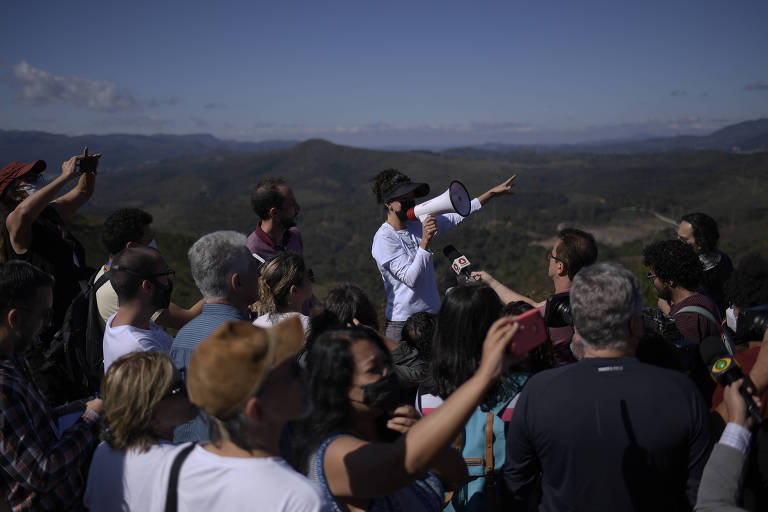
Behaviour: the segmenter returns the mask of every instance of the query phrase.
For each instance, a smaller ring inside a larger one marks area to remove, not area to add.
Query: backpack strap
[[[703,316],[712,322],[713,324],[717,325],[721,324],[715,318],[710,311],[700,306],[685,306],[675,313],[675,315],[682,313],[694,313]]]
[[[485,469],[485,475],[486,479],[485,484],[486,492],[489,502],[489,507],[491,511],[497,510],[496,499],[494,467],[494,434],[493,430],[494,416],[493,412],[488,412],[486,418]]]
[[[92,288],[94,292],[99,289],[109,280],[110,276],[110,272],[106,271],[106,272],[94,282],[91,280],[93,283],[93,288]]]
[[[457,436],[454,441],[452,445],[455,450],[461,455],[462,450],[463,438],[463,430]],[[444,494],[443,504],[443,508],[446,508],[450,504],[455,493],[455,491],[446,491]],[[478,465],[482,463],[482,459],[464,459],[467,465],[472,465],[469,460],[479,460]],[[419,395],[418,399],[420,405],[421,396]]]
[[[196,443],[193,443],[181,450],[175,457],[171,468],[166,499],[165,512],[176,512],[178,505],[178,480],[181,467],[184,461],[192,450],[196,447]]]

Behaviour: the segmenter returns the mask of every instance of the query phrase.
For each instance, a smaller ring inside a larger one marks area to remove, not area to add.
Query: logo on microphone
[[[722,373],[728,369],[731,366],[732,362],[731,358],[721,358],[714,363],[712,367],[712,373]]]
[[[465,256],[461,256],[453,260],[452,267],[457,274],[461,272],[461,270],[469,266],[470,264],[469,260]]]

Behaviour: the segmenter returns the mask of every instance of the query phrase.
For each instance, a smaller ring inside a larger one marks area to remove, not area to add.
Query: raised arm
[[[517,175],[512,176],[500,184],[490,189],[478,197],[478,199],[483,206],[490,200],[496,197],[503,195],[509,195],[513,194],[512,189],[514,186],[513,181],[516,179]]]
[[[485,271],[479,271],[475,272],[472,272],[472,276],[479,281],[486,283],[496,292],[502,302],[505,304],[512,302],[523,301],[535,307],[539,307],[542,303],[538,303],[530,298],[522,295],[510,289],[496,280],[494,277]]]
[[[77,184],[72,190],[53,200],[51,204],[56,208],[60,216],[66,220],[74,216],[77,210],[85,204],[93,194],[95,187],[96,173],[96,169],[101,154],[91,155],[91,158],[95,158],[95,166],[92,171],[81,173]],[[88,148],[86,147],[83,154],[75,159],[88,158]]]
[[[32,240],[32,226],[34,222],[48,205],[51,204],[62,187],[77,176],[76,162],[79,156],[74,156],[62,164],[62,172],[58,177],[36,192],[23,200],[8,216],[5,221],[9,234],[11,244],[15,254],[24,254],[29,250]]]
[[[342,497],[368,498],[388,494],[404,487],[425,474],[439,459],[446,456],[444,451],[464,426],[489,387],[500,375],[505,365],[505,352],[518,327],[516,323],[511,323],[509,318],[503,318],[496,321],[489,330],[483,345],[483,354],[480,366],[473,376],[448,397],[444,404],[416,423],[394,443],[372,443],[356,438],[347,436],[336,439],[329,446],[325,454],[324,467],[329,486],[334,495]]]

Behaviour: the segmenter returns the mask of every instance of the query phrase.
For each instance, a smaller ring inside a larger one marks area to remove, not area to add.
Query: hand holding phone
[[[101,154],[88,155],[88,149],[86,146],[82,155],[77,158],[77,164],[81,173],[94,173],[96,172]]]
[[[532,309],[521,315],[513,318],[519,324],[519,328],[513,339],[509,346],[509,352],[515,356],[523,356],[546,341],[547,337],[547,333],[543,318],[537,309]]]

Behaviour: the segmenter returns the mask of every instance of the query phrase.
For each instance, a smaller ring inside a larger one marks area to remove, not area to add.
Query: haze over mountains
[[[0,130],[0,162],[19,161],[46,160],[49,164],[62,161],[76,149],[88,145],[94,151],[100,152],[107,156],[102,163],[102,171],[106,172],[130,169],[172,158],[202,155],[215,151],[240,152],[255,152],[293,147],[300,141],[292,140],[276,140],[256,142],[243,142],[220,139],[208,134],[176,135],[137,135],[127,134],[67,136],[35,131]],[[768,118],[730,125],[705,136],[682,135],[678,136],[627,141],[613,141],[568,145],[513,145],[494,143],[438,150],[447,154],[467,158],[505,159],[508,153],[524,151],[617,154],[648,153],[693,150],[708,150],[744,152],[768,151]],[[418,148],[388,147],[387,150],[413,150]]]
[[[100,169],[106,172],[122,170],[173,158],[206,154],[216,150],[252,152],[289,147],[295,145],[298,141],[277,141],[241,142],[219,139],[207,134],[179,135],[170,135],[160,134],[147,136],[130,134],[90,135],[68,136],[36,131],[0,130],[0,161],[7,162],[15,160],[28,162],[38,159],[46,160],[50,170],[53,163],[62,161],[84,147],[89,146],[93,152],[99,152],[107,156],[102,162]]]

